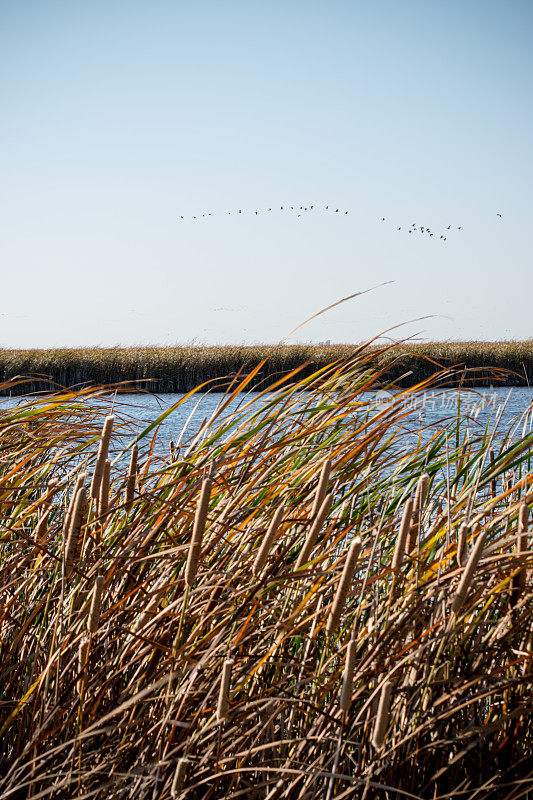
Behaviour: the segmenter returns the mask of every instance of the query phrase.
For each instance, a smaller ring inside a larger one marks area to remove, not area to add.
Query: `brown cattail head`
[[[185,575],[186,582],[188,586],[192,586],[196,576],[201,552],[202,540],[206,523],[212,485],[211,479],[207,478],[203,481],[199,500],[197,505],[192,536],[188,556]]]
[[[100,486],[98,505],[98,509],[100,517],[105,517],[108,511],[109,503],[110,475],[111,464],[109,459],[105,459]]]
[[[457,550],[456,557],[458,566],[465,566],[465,562],[467,541],[469,527],[468,523],[464,522],[459,525],[457,540]]]
[[[382,747],[387,729],[389,724],[390,712],[390,704],[392,689],[392,681],[386,681],[382,687],[377,712],[372,739],[373,746],[378,750]]]
[[[394,572],[398,573],[400,570],[404,555],[407,538],[411,528],[414,502],[413,498],[409,498],[404,507],[399,533],[397,538],[391,566]]]
[[[458,613],[463,605],[469,588],[482,553],[486,533],[482,530],[479,534],[465,567],[452,603],[452,612]]]
[[[79,676],[78,680],[77,685],[78,694],[81,694],[83,683],[85,678],[84,673],[87,664],[89,653],[89,640],[85,639],[80,642],[78,652],[78,668]]]
[[[261,573],[266,563],[272,545],[275,539],[283,517],[284,507],[280,506],[276,510],[257,554],[253,567],[253,574],[257,576]]]
[[[349,711],[351,706],[353,693],[353,678],[357,649],[357,643],[355,640],[351,640],[348,645],[346,654],[344,671],[343,674],[343,680],[340,699],[340,707],[342,711],[347,712]]]
[[[223,667],[217,709],[217,719],[218,723],[224,722],[228,715],[229,699],[229,694],[231,679],[231,674],[234,661],[231,659],[225,659]]]
[[[180,758],[177,763],[171,787],[171,796],[172,800],[176,800],[184,786],[189,762],[187,758]]]
[[[79,488],[85,485],[86,472],[81,472],[77,477],[74,486],[68,507],[66,511],[63,526],[63,538],[66,539],[68,535],[71,524],[72,516]]]
[[[65,549],[65,577],[69,578],[72,573],[74,562],[80,557],[81,539],[81,531],[87,515],[88,507],[88,503],[85,488],[82,484],[76,494],[70,522],[70,527],[68,533]]]
[[[99,575],[96,579],[93,591],[87,627],[90,634],[95,634],[98,628],[99,620],[100,616],[102,596],[104,584],[104,578]]]
[[[412,521],[407,542],[407,553],[411,554],[416,546],[419,534],[420,523],[423,513],[424,506],[426,498],[429,481],[429,475],[426,473],[422,473],[418,481],[415,493],[413,506]]]
[[[295,569],[299,569],[303,564],[307,563],[316,543],[319,533],[329,512],[333,497],[330,492],[324,499],[316,515],[295,565]]]
[[[104,423],[98,451],[90,491],[90,497],[94,499],[98,500],[100,491],[100,486],[104,465],[108,455],[109,445],[115,416],[111,415],[106,417]]]
[[[125,501],[127,506],[130,506],[133,501],[137,480],[138,446],[136,442],[132,448],[130,458],[126,487],[126,494]]]
[[[326,628],[327,634],[332,634],[338,628],[351,581],[352,581],[355,568],[361,549],[361,539],[355,536],[348,550],[342,574],[339,582]]]
[[[321,507],[327,492],[327,486],[331,470],[331,462],[328,458],[324,463],[321,470],[317,486],[316,488],[314,500],[311,512],[311,519],[313,519]]]

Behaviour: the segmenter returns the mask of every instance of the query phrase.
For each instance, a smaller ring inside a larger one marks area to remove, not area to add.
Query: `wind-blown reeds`
[[[89,634],[94,634],[97,633],[100,616],[103,589],[105,580],[103,576],[98,576],[95,581],[91,601],[87,626]]]
[[[161,418],[139,434],[134,490],[125,504],[130,436],[136,432],[115,403],[117,453],[104,525],[101,504],[80,502],[86,465],[94,464],[103,419],[101,390],[33,399],[0,413],[0,797],[110,797],[120,800],[177,796],[234,800],[256,794],[276,800],[299,800],[303,797],[380,795],[380,786],[425,800],[475,794],[476,800],[509,800],[509,791],[528,785],[532,748],[531,708],[533,567],[525,507],[533,493],[530,457],[533,438],[523,421],[493,432],[490,425],[475,428],[459,415],[441,428],[422,429],[406,415],[407,392],[378,415],[370,395],[377,363],[363,350],[318,375],[294,375],[256,405],[244,395],[253,378],[243,377],[224,395],[198,441],[180,439],[180,460],[169,458],[167,435],[155,436]],[[430,476],[415,541],[419,559],[407,557],[408,504],[422,470]],[[458,568],[455,549],[461,522],[470,525],[465,542],[466,565]],[[321,506],[311,513],[327,460],[333,465]],[[491,497],[492,481],[506,485],[513,470],[512,495]],[[46,535],[36,543],[34,533],[44,513],[48,513]],[[228,413],[232,391],[242,406]],[[360,538],[360,552],[347,568]],[[488,448],[499,454],[490,465]]]

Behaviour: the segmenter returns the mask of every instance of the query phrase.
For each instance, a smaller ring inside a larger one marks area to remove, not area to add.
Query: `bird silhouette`
[[[450,230],[451,226],[450,224],[447,228],[447,230]]]
[[[502,218],[502,214],[501,213],[497,213],[497,216],[501,218]]]

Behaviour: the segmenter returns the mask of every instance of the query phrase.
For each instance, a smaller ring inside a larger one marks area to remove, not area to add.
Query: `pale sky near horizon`
[[[196,2],[92,0],[0,0],[1,301],[0,347],[276,342],[316,311],[340,298],[384,282],[391,282],[320,317],[297,332],[290,341],[360,342],[394,325],[429,315],[394,332],[396,336],[419,333],[423,339],[531,339],[533,169],[530,149],[533,138],[533,3],[529,0],[468,0],[383,2]]]

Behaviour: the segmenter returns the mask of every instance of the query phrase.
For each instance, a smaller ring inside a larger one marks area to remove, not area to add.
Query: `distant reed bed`
[[[255,383],[257,371],[235,381],[192,441],[157,450],[158,421],[132,440],[127,423],[111,413],[105,420],[91,390],[32,399],[0,413],[0,788],[1,798],[252,798],[288,800],[307,798],[465,798],[482,800],[526,798],[533,787],[533,594],[530,508],[533,498],[529,410],[509,431],[495,434],[497,419],[481,429],[462,415],[425,439],[412,436],[402,394],[380,411],[365,394],[380,379],[380,366],[366,350],[308,375],[285,375],[260,407],[244,405],[227,418],[228,403]],[[447,372],[414,388],[422,390],[454,378]]]
[[[148,389],[159,392],[186,392],[202,384],[210,384],[252,370],[266,358],[254,380],[255,389],[264,388],[283,374],[305,365],[303,374],[307,375],[342,358],[348,358],[359,350],[360,345],[289,345],[272,347],[266,346],[199,346],[14,350],[0,349],[0,381],[13,383],[3,389],[2,393],[19,394],[23,392],[49,391],[55,387],[77,387],[129,381],[128,390]],[[416,344],[406,342],[390,347],[375,346],[375,355],[381,365],[386,367],[386,378],[411,386],[433,375],[441,369],[455,366],[464,370],[453,375],[454,382],[461,378],[468,386],[487,386],[496,381],[518,386],[533,384],[533,346],[531,342],[460,342]],[[20,376],[28,378],[24,383],[18,384],[12,380]]]

